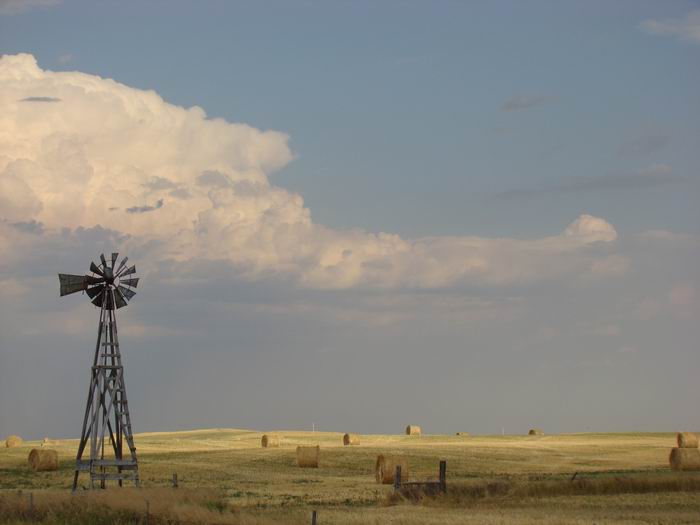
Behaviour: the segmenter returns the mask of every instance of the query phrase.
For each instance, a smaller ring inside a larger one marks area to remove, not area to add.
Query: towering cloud
[[[207,117],[201,107],[183,108],[167,103],[153,91],[138,90],[88,73],[43,71],[30,54],[0,57],[0,253],[8,254],[10,246],[21,246],[25,253],[75,229],[100,227],[115,234],[121,243],[148,249],[150,245],[158,259],[184,263],[193,260],[224,260],[244,279],[256,279],[273,274],[312,288],[346,288],[360,286],[437,288],[463,284],[498,285],[568,278],[605,269],[617,232],[603,219],[583,215],[558,235],[533,240],[436,237],[407,240],[392,234],[359,231],[336,231],[314,223],[300,195],[270,184],[267,176],[293,159],[284,134]]]

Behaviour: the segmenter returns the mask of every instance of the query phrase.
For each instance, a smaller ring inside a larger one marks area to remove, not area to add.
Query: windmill
[[[117,331],[116,310],[125,306],[134,297],[139,278],[135,277],[136,266],[126,267],[129,258],[125,257],[115,269],[119,253],[112,253],[109,262],[102,253],[99,266],[91,261],[90,268],[91,275],[59,274],[60,296],[81,292],[85,292],[95,306],[100,308],[97,341],[91,371],[90,385],[77,457],[73,485],[75,492],[80,472],[90,472],[90,488],[95,488],[96,481],[104,489],[106,480],[116,480],[121,487],[124,480],[132,481],[139,486],[138,466],[124,381],[124,375]],[[89,448],[89,459],[83,457],[88,454],[85,448]],[[128,452],[124,453],[124,443],[128,448]]]

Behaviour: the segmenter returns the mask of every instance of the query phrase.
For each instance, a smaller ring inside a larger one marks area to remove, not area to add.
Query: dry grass
[[[696,523],[700,510],[700,493],[693,489],[700,473],[670,471],[668,453],[675,443],[676,433],[652,434],[589,434],[547,435],[536,439],[526,436],[448,436],[362,435],[360,446],[343,447],[341,433],[284,432],[285,439],[279,448],[260,448],[262,433],[244,430],[218,429],[171,433],[152,433],[135,435],[144,489],[137,493],[146,494],[152,489],[181,494],[200,489],[223,498],[227,518],[247,522],[308,523],[310,509],[319,509],[319,524],[390,523],[525,523],[540,520],[544,523],[638,522],[659,523]],[[18,448],[0,449],[0,496],[14,497],[17,491],[69,495],[77,440],[57,440],[53,446],[59,453],[59,471],[33,473],[26,463],[28,452],[40,442],[28,442]],[[439,459],[447,460],[448,495],[444,501],[404,502],[385,506],[392,487],[375,484],[375,461],[379,454],[405,456],[410,464],[412,480],[437,479]],[[319,445],[324,449],[319,469],[298,469],[295,447]],[[177,472],[181,489],[167,488],[173,472]],[[191,512],[212,511],[206,504],[192,502]],[[485,497],[472,497],[470,491],[487,490]],[[574,484],[569,480],[578,471]]]
[[[503,478],[484,481],[450,483],[446,494],[411,491],[408,497],[400,493],[391,493],[385,501],[389,504],[410,501],[419,501],[424,504],[447,506],[470,504],[489,499],[503,499],[520,500],[534,498],[538,499],[565,496],[588,496],[661,493],[670,492],[700,493],[700,477],[680,477],[673,475],[654,476],[634,474],[630,475],[598,476],[576,475],[569,479],[560,478],[542,480],[517,478]]]
[[[209,489],[173,489],[159,488],[143,489],[129,488],[115,489],[83,491],[74,494],[64,491],[40,491],[29,493],[21,491],[0,494],[0,519],[4,523],[10,521],[27,522],[84,524],[121,523],[128,524],[145,523],[148,514],[148,524],[225,524],[272,523],[268,520],[258,520],[241,512],[227,502],[223,492]]]

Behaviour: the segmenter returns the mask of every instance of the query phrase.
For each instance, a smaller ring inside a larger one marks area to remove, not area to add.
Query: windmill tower
[[[121,487],[124,480],[132,481],[139,486],[138,466],[124,381],[124,375],[117,331],[116,310],[123,307],[134,297],[139,278],[135,278],[136,266],[126,267],[127,257],[115,268],[118,253],[112,253],[109,262],[102,253],[99,266],[92,262],[90,266],[91,275],[79,275],[59,274],[60,296],[84,291],[94,305],[100,308],[97,341],[91,371],[90,385],[77,457],[73,485],[73,491],[77,488],[79,473],[85,472],[90,474],[90,488],[95,488],[96,481],[104,489],[106,480],[116,480]]]

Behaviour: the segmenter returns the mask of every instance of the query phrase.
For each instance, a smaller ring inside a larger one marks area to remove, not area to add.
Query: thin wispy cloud
[[[496,126],[488,129],[487,132],[490,134],[497,135],[501,136],[506,135],[513,133],[514,129],[509,127],[501,126]]]
[[[201,186],[205,186],[223,188],[230,186],[231,182],[228,177],[224,174],[217,171],[206,171],[197,177],[196,181],[197,185]]]
[[[178,186],[172,181],[164,177],[157,176],[153,176],[147,181],[141,185],[153,191],[161,190],[174,189]]]
[[[173,190],[169,192],[169,195],[175,198],[185,200],[192,198],[192,195],[187,189],[183,188],[179,188]]]
[[[659,20],[651,19],[643,21],[640,26],[643,30],[653,35],[674,36],[680,40],[700,44],[700,9],[695,9],[686,14],[684,18],[675,18]]]
[[[139,206],[130,207],[126,209],[126,212],[131,214],[138,213],[145,213],[154,211],[163,207],[164,203],[164,199],[159,199],[154,206],[149,205]]]
[[[501,198],[511,198],[532,197],[554,193],[569,193],[595,191],[640,189],[685,183],[689,181],[689,177],[673,174],[671,166],[663,164],[654,164],[635,173],[621,174],[611,174],[595,176],[577,177],[572,177],[528,188],[519,188],[507,190],[496,194]]]
[[[10,226],[22,232],[29,233],[38,234],[42,234],[44,230],[42,223],[34,220],[28,221],[21,221],[10,223]]]
[[[618,156],[625,157],[644,157],[663,150],[670,142],[671,138],[669,135],[662,133],[649,133],[623,142],[618,148],[617,152]]]
[[[546,95],[535,95],[533,96],[515,96],[508,99],[501,105],[500,109],[507,112],[518,111],[535,107],[540,106],[553,100],[554,100],[554,97]]]
[[[60,0],[0,0],[0,16],[9,16],[18,14],[36,7],[48,7],[56,5],[60,3]]]
[[[22,102],[30,102],[47,103],[51,103],[60,102],[61,100],[60,98],[45,96],[33,96],[31,97],[27,97],[19,100]]]

